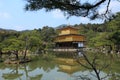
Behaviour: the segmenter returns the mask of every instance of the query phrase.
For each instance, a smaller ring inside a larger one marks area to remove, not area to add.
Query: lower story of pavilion
[[[76,49],[85,47],[84,42],[84,41],[80,42],[56,42],[55,44],[55,48],[62,49]]]

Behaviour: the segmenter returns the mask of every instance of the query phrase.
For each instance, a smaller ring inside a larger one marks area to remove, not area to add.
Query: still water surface
[[[58,61],[40,59],[42,58],[38,57],[36,59],[31,62],[24,64],[18,64],[20,65],[14,64],[9,64],[11,65],[0,63],[0,80],[83,80],[79,78],[81,77],[80,76],[88,77],[92,80],[97,80],[95,76],[94,77],[94,73],[93,71],[89,71],[82,68],[81,67],[80,65],[74,64],[76,65],[70,64],[65,64],[64,62],[62,63]],[[101,72],[100,75],[102,77],[104,77],[108,74],[104,72]],[[107,78],[103,80],[108,80],[108,78]]]

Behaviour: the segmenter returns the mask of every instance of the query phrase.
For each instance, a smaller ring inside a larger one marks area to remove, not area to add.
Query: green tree
[[[45,42],[49,42],[53,41],[53,38],[56,34],[55,30],[54,29],[54,28],[46,26],[44,26],[41,31],[42,40]]]
[[[2,44],[0,42],[0,61],[2,61]]]
[[[115,18],[109,22],[108,22],[107,26],[108,24],[108,30],[111,34],[110,38],[109,39],[113,42],[115,46],[114,47],[116,52],[120,51],[120,13],[117,13],[115,16]]]
[[[3,50],[2,48],[3,51],[12,53],[16,55],[16,59],[18,60],[19,59],[18,52],[19,51],[22,49],[21,42],[22,44],[22,41],[16,38],[10,38],[5,40],[4,40],[2,44],[3,44]]]
[[[31,51],[35,52],[36,50],[41,49],[42,45],[41,37],[39,32],[36,30],[31,30],[33,31],[22,32],[20,36],[19,35],[19,39],[23,41],[23,44],[22,44],[24,52],[24,56],[23,59],[26,59],[27,51]]]
[[[86,42],[88,47],[98,48],[102,48],[100,49],[104,48],[114,51],[116,50],[118,53],[119,49],[119,45],[120,47],[119,38],[120,40],[119,35],[120,25],[119,27],[120,23],[120,13],[117,13],[114,17],[114,19],[110,21],[108,21],[102,24],[89,24],[91,23],[87,24],[82,24],[81,26],[81,24],[78,26],[76,27],[79,27],[80,31],[79,29],[80,34],[84,34],[86,37]]]
[[[57,34],[54,28],[46,26],[44,26],[41,30],[40,35],[43,37],[41,37],[43,42],[43,46],[44,50],[47,49],[52,48],[54,46],[53,43],[54,38],[56,35]]]

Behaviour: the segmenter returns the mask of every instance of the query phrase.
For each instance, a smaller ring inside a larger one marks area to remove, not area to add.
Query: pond
[[[88,70],[84,68],[78,64],[75,63],[73,59],[64,58],[54,59],[55,60],[49,59],[45,59],[40,56],[38,56],[34,58],[33,61],[30,62],[25,64],[8,64],[0,63],[0,80],[87,80],[88,77],[89,78],[92,80],[97,80],[97,77],[96,79],[95,74],[92,70]],[[118,68],[120,65],[120,63],[116,63],[116,65],[111,69],[115,69],[113,70],[117,75],[118,73],[118,76],[120,75],[119,71],[120,69]],[[100,74],[101,77],[106,77],[108,73],[106,72],[108,71],[101,71]],[[111,80],[110,77],[108,77],[103,80],[109,80],[109,79]],[[83,77],[86,78],[86,79],[82,79]],[[114,67],[116,66],[117,68]],[[118,80],[120,79],[115,79]],[[118,78],[120,77],[116,77]],[[66,62],[67,61],[69,62]]]

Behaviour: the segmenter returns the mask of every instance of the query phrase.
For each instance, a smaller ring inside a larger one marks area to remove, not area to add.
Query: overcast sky
[[[24,1],[26,0],[0,0],[0,28],[8,29],[12,29],[20,31],[21,30],[23,30],[30,29],[28,30],[41,28],[44,26],[47,26],[56,27],[63,24],[69,24],[71,25],[83,23],[83,24],[90,23],[101,23],[101,20],[91,21],[88,19],[84,17],[75,17],[75,16],[68,18],[70,19],[66,19],[66,17],[58,10],[57,10],[50,12],[46,13],[44,10],[36,11],[25,11],[24,8],[26,2]],[[110,4],[110,9],[112,9],[114,13],[115,12],[120,11],[119,6],[120,8],[120,1],[119,3],[115,1]],[[104,11],[104,8],[102,8],[101,11]]]

